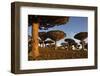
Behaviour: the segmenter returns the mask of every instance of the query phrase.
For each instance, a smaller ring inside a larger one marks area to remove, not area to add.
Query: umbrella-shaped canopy
[[[69,44],[64,42],[60,44],[63,46],[67,46]]]
[[[73,39],[69,38],[68,38],[64,40],[66,41],[64,42],[66,42],[70,45],[74,45],[76,43]]]
[[[32,26],[33,20],[35,23],[39,22],[40,24],[39,28],[41,29],[45,29],[43,30],[50,28],[50,27],[54,27],[56,24],[57,26],[60,25],[67,23],[69,19],[69,17],[63,16],[48,16],[34,15],[29,15],[28,20],[29,27],[31,24]]]
[[[83,39],[87,38],[88,34],[87,32],[79,32],[81,33],[77,33],[74,37],[76,39],[81,40],[85,40]]]
[[[47,33],[45,32],[39,32],[39,36],[42,41],[43,41],[47,39]]]
[[[55,41],[59,41],[59,40],[64,38],[65,36],[66,38],[66,33],[62,32],[64,31],[56,30],[52,30],[48,32],[47,33],[48,37]]]

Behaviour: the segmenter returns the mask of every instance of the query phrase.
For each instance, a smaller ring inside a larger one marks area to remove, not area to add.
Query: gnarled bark
[[[40,23],[33,23],[32,26],[32,52],[33,58],[35,58],[39,56],[40,55],[39,52],[38,44],[39,44],[38,36],[39,24]]]

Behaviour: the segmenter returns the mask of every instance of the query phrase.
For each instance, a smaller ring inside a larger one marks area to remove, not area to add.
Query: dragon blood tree
[[[72,39],[70,38],[66,38],[68,39],[64,39],[66,40],[64,41],[68,43],[68,50],[71,51],[72,51],[72,45],[76,44],[74,43],[76,42]]]
[[[39,52],[39,47],[38,49],[39,45],[38,47],[39,42],[38,38],[39,36],[39,32],[38,34],[39,29],[42,30],[47,30],[49,28],[53,28],[51,27],[58,26],[64,24],[66,24],[68,22],[69,18],[70,17],[58,16],[48,16],[34,15],[29,15],[28,18],[28,25],[31,26],[32,26],[32,54],[34,58],[36,58],[40,55]]]
[[[60,44],[64,47],[65,50],[66,48],[68,45],[69,44],[64,42]]]
[[[56,30],[52,30],[48,32],[47,31],[48,37],[49,38],[55,41],[55,49],[57,49],[57,41],[58,41],[64,38],[65,36],[66,38],[66,33],[62,32],[64,31]]]
[[[39,32],[39,36],[42,41],[42,47],[46,47],[44,45],[45,43],[44,42],[47,38],[47,33],[45,32]]]
[[[77,33],[74,37],[76,39],[80,40],[81,41],[82,49],[83,50],[84,50],[85,44],[84,38],[85,40],[88,36],[88,33],[86,32],[79,32],[81,33]]]

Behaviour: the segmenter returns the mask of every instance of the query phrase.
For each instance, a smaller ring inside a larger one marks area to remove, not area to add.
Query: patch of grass
[[[49,60],[62,59],[74,59],[83,58],[87,58],[88,56],[88,52],[87,51],[79,50],[73,50],[59,49],[55,50],[54,48],[39,48],[40,56],[36,59],[35,59],[31,56],[28,57],[28,60]]]

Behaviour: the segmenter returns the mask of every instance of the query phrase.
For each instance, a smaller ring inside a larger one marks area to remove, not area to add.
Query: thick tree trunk
[[[32,52],[33,58],[37,58],[40,54],[39,53],[39,47],[38,49],[39,45],[38,47],[39,42],[38,37],[39,24],[40,23],[33,23],[32,26]]]
[[[83,40],[81,41],[82,43],[82,50],[84,51],[85,42]]]
[[[43,40],[42,46],[44,49],[45,45],[44,41]]]
[[[51,49],[51,43],[49,44],[50,46]]]
[[[57,41],[55,41],[55,51],[57,48]]]
[[[72,45],[69,45],[68,43],[68,51],[72,51]]]

